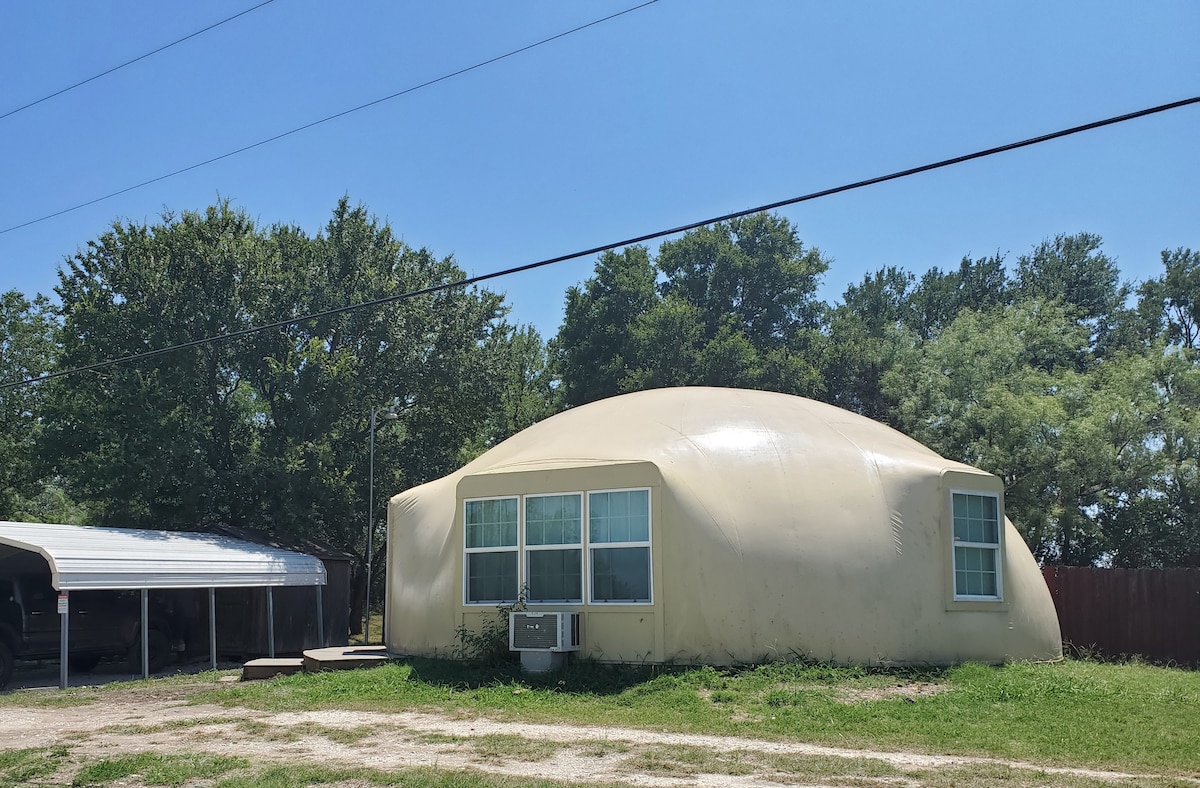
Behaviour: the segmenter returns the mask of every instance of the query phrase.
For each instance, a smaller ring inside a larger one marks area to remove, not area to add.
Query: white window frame
[[[581,553],[581,595],[579,600],[529,601],[530,606],[576,605],[617,606],[650,606],[654,604],[654,559],[653,546],[654,520],[653,489],[649,487],[625,487],[575,491],[557,491],[510,495],[482,496],[463,499],[459,522],[462,528],[463,559],[462,566],[462,598],[464,608],[482,608],[515,603],[517,599],[503,600],[471,601],[469,597],[469,555],[484,553],[517,553],[517,589],[518,597],[528,586],[529,569],[528,558],[530,552],[545,550],[579,549]],[[622,600],[610,601],[594,599],[593,562],[594,551],[619,548],[647,548],[649,599],[642,601]],[[643,541],[592,543],[590,537],[590,498],[591,494],[646,491],[647,497],[647,540]],[[530,498],[569,496],[581,497],[581,526],[580,543],[568,545],[528,545],[526,537],[526,501]],[[517,500],[517,544],[513,546],[467,548],[466,512],[468,504],[488,501]]]
[[[470,555],[488,553],[515,553],[517,558],[517,590],[518,597],[521,589],[522,522],[523,495],[503,495],[464,499],[461,514],[463,554],[462,577],[463,602],[465,606],[484,607],[515,603],[518,599],[471,601],[470,596],[470,576],[468,566]],[[507,545],[492,547],[467,547],[467,508],[469,504],[490,501],[511,499],[517,501],[517,543],[511,546]]]
[[[585,499],[585,542],[587,546],[587,598],[589,604],[600,606],[648,606],[654,604],[654,576],[653,535],[654,531],[653,504],[653,490],[648,487],[629,487],[588,490]],[[643,541],[592,543],[590,536],[591,498],[592,494],[645,491],[647,495],[647,539]],[[594,596],[594,554],[596,550],[627,548],[647,548],[647,576],[649,597],[645,600],[597,600]]]
[[[1004,598],[1004,540],[1005,520],[1001,496],[992,491],[975,489],[951,489],[949,495],[951,579],[954,601],[1002,602]],[[997,542],[979,542],[959,541],[954,534],[955,528],[954,501],[955,495],[961,495],[991,498],[996,502],[997,530]],[[989,550],[994,553],[994,563],[996,575],[996,595],[959,594],[958,590],[957,577],[957,554],[955,550],[959,547]]]
[[[569,491],[529,494],[519,496],[519,541],[522,545],[520,587],[528,590],[530,574],[529,561],[531,552],[548,551],[578,550],[580,567],[580,589],[578,598],[569,600],[536,600],[531,598],[527,600],[529,605],[582,604],[587,597],[587,579],[584,575],[584,554],[586,550],[587,509],[586,502],[588,493],[584,491]],[[530,545],[527,538],[527,502],[534,498],[573,497],[580,499],[580,540],[575,543]]]

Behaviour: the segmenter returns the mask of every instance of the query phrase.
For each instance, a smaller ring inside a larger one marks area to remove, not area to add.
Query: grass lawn
[[[224,683],[229,671],[73,689],[1,694],[0,708],[137,702],[138,697],[190,697],[192,701],[230,706],[230,716],[180,720],[151,726],[125,725],[110,732],[140,735],[181,727],[178,736],[203,738],[205,726],[235,723],[237,733],[283,744],[308,735],[351,745],[380,732],[369,725],[328,729],[315,723],[278,727],[241,717],[235,706],[274,711],[326,710],[425,711],[456,717],[630,728],[814,743],[861,749],[983,756],[1053,767],[1085,767],[1148,775],[1120,785],[1164,787],[1193,784],[1200,771],[1200,672],[1147,666],[1070,660],[1061,663],[890,670],[777,662],[734,669],[610,666],[581,662],[542,677],[523,675],[517,666],[482,667],[447,661],[413,659],[366,670],[282,677],[266,682]],[[697,774],[776,774],[788,781],[874,786],[906,780],[929,786],[1067,786],[1087,788],[1112,784],[1102,778],[1016,769],[1001,763],[923,768],[892,765],[875,758],[835,758],[823,755],[778,755],[762,750],[633,744],[619,739],[585,742],[534,740],[501,733],[478,736],[422,735],[470,748],[476,757],[490,761],[541,761],[566,748],[588,757],[620,759],[623,773],[682,778]],[[442,769],[385,771],[296,763],[284,766],[195,753],[130,752],[86,755],[68,738],[55,746],[0,752],[0,787],[59,784],[66,773],[73,785],[192,785],[198,781],[216,788],[326,784],[508,787],[529,784],[555,786],[561,783]]]
[[[583,662],[541,677],[522,675],[515,666],[484,668],[433,660],[409,660],[369,670],[302,675],[218,688],[198,696],[196,701],[274,710],[338,708],[381,711],[424,710],[520,721],[648,728],[685,732],[795,740],[848,747],[989,756],[1046,764],[1174,774],[1200,774],[1200,673],[1138,664],[1109,664],[1070,660],[1056,664],[965,665],[952,668],[878,670],[781,662],[737,669],[606,666]]]

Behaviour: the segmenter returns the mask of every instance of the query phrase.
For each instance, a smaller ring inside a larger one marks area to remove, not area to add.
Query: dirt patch
[[[841,688],[837,691],[836,699],[841,702],[849,704],[883,700],[897,697],[911,699],[922,697],[930,697],[949,690],[949,685],[944,683],[922,682],[910,682],[893,686],[865,688]]]
[[[1045,774],[1115,781],[1149,776],[1066,768],[1051,768],[994,759],[856,750],[807,744],[633,729],[499,722],[483,718],[456,718],[421,712],[374,713],[339,710],[276,712],[187,704],[188,695],[206,687],[150,686],[103,694],[101,699],[83,706],[51,708],[5,707],[0,711],[0,750],[66,746],[78,757],[97,758],[144,752],[167,754],[202,753],[243,757],[257,763],[309,762],[326,766],[365,767],[387,771],[416,767],[477,770],[524,780],[597,781],[639,786],[758,786],[842,784],[877,785],[913,784],[904,770],[949,770],[1000,766],[1026,773],[1030,782],[1045,781]]]

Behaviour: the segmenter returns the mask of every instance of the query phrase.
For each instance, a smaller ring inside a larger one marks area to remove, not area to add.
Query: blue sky
[[[1200,2],[825,2],[661,0],[653,5],[511,58],[228,159],[37,224],[0,235],[0,289],[50,293],[60,263],[117,219],[154,222],[163,209],[198,210],[225,196],[265,224],[287,222],[318,232],[343,194],[367,206],[410,244],[454,257],[471,275],[514,266],[1200,94]],[[0,120],[0,229],[9,227],[175,170],[456,70],[637,4],[636,0],[399,3],[278,0],[246,16],[69,93]],[[834,260],[820,295],[832,301],[868,271],[894,264],[916,272],[999,251],[1011,261],[1048,236],[1086,231],[1101,235],[1126,278],[1137,281],[1159,273],[1161,249],[1200,246],[1200,106],[1194,106],[968,164],[784,209],[804,240]],[[0,5],[0,114],[254,5],[257,0],[44,2],[15,0]],[[508,296],[513,318],[551,336],[559,325],[565,289],[591,275],[593,258],[492,282]]]

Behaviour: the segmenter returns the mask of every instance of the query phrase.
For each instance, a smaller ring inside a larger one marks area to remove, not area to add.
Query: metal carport
[[[274,658],[274,629],[271,588],[278,586],[316,586],[318,638],[323,644],[321,587],[327,582],[324,564],[313,556],[213,534],[77,526],[0,521],[0,545],[40,554],[50,567],[52,586],[59,591],[61,650],[60,686],[67,687],[69,614],[69,595],[71,590],[141,590],[141,661],[143,677],[148,677],[148,590],[153,589],[208,589],[211,663],[215,669],[217,663],[214,589],[232,587],[267,587],[269,650]]]

